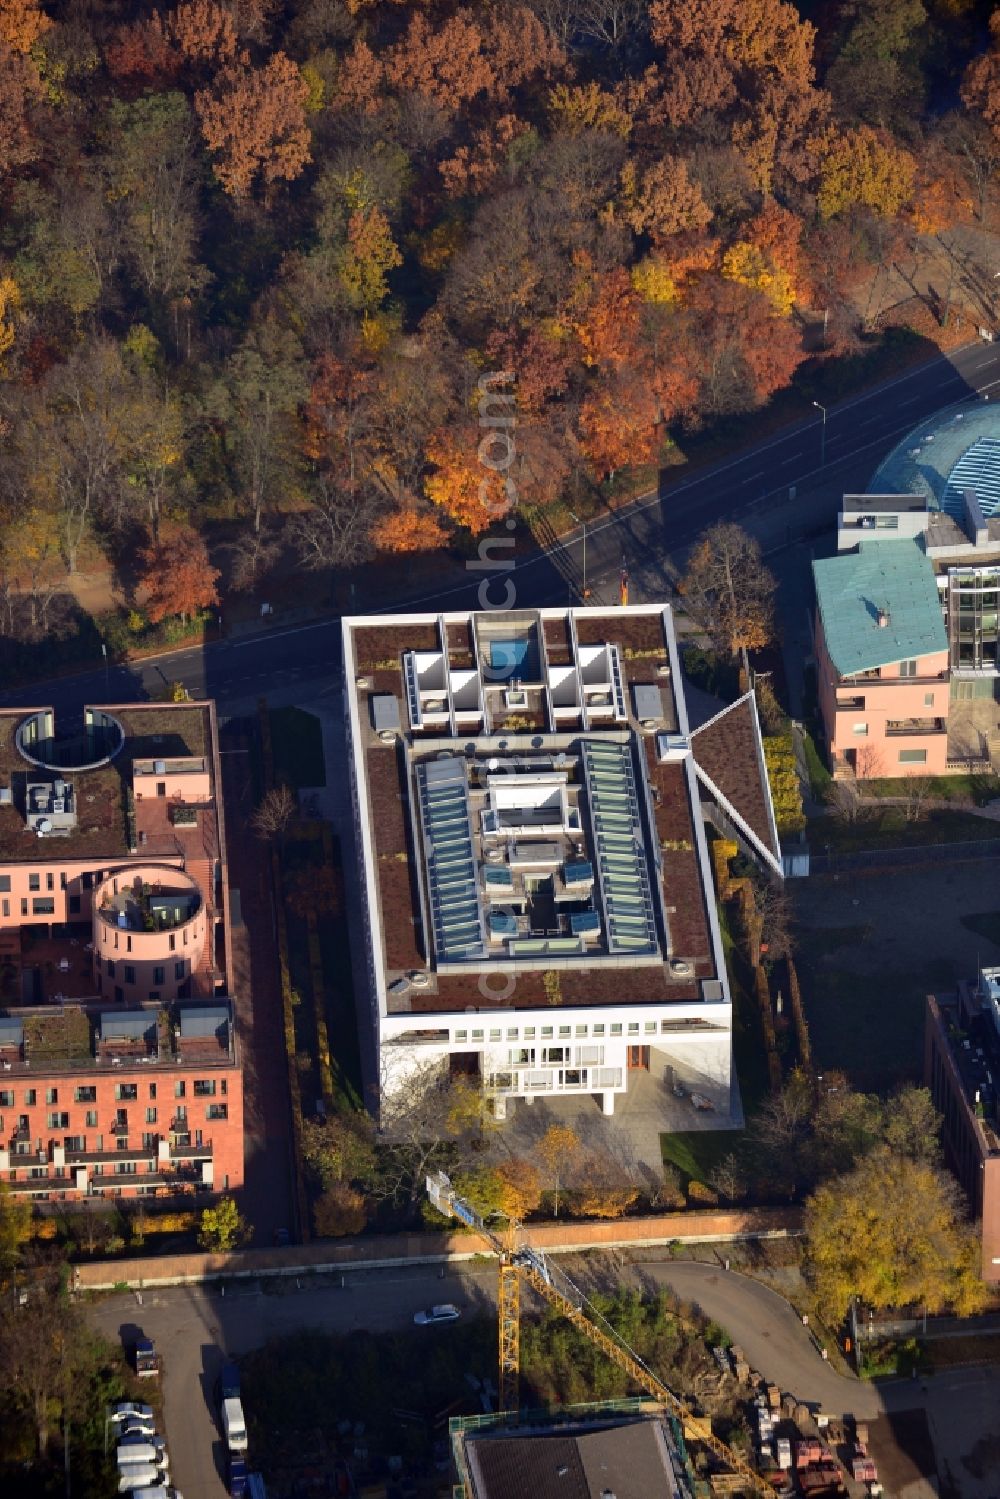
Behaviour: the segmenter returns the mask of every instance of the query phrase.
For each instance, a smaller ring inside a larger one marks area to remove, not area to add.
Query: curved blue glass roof
[[[1000,405],[977,399],[935,415],[911,430],[880,464],[869,485],[869,492],[883,495],[912,493],[926,496],[932,509],[941,510],[960,521],[964,513],[963,494],[968,488],[975,492],[984,517],[988,519],[1000,514]]]

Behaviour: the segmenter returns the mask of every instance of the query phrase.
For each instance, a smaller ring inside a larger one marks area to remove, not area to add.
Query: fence
[[[1000,839],[986,839],[954,843],[923,844],[907,848],[861,850],[851,853],[824,854],[810,853],[809,872],[813,876],[857,872],[867,870],[904,868],[946,862],[1000,858]]]

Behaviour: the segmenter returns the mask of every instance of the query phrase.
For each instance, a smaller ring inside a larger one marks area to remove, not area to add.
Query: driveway
[[[162,1353],[166,1431],[175,1483],[187,1499],[222,1499],[224,1450],[214,1419],[214,1382],[225,1356],[238,1357],[278,1337],[305,1328],[341,1334],[359,1329],[385,1331],[409,1326],[416,1309],[441,1301],[455,1301],[466,1314],[495,1316],[497,1271],[494,1265],[460,1267],[413,1266],[384,1271],[357,1271],[318,1282],[312,1277],[270,1283],[266,1293],[257,1282],[235,1287],[176,1287],[144,1291],[141,1308],[133,1294],[115,1294],[87,1308],[92,1325],[116,1342],[123,1327],[140,1326]],[[610,1287],[623,1279],[640,1287],[668,1286],[724,1326],[763,1375],[800,1399],[834,1413],[876,1414],[881,1408],[877,1392],[859,1382],[839,1376],[823,1362],[794,1312],[779,1295],[746,1277],[709,1265],[670,1261],[620,1267],[607,1256],[559,1257],[569,1276],[589,1286]]]

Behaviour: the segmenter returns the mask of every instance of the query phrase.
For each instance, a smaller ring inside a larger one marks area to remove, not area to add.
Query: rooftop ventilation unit
[[[669,970],[672,977],[677,978],[689,978],[694,976],[694,965],[691,960],[682,958],[670,959],[669,966]]]
[[[878,628],[883,629],[888,628],[891,622],[891,617],[888,609],[880,608],[877,613],[877,624]]]

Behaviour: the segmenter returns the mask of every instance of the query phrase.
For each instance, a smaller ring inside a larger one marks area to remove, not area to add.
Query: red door
[[[650,1062],[650,1046],[630,1045],[627,1049],[627,1070],[649,1070]]]

